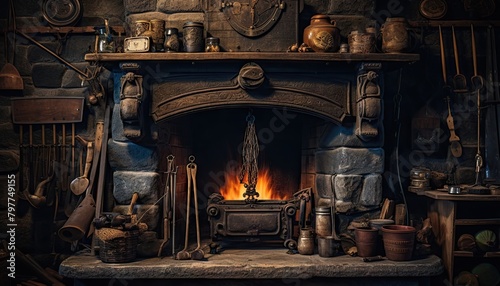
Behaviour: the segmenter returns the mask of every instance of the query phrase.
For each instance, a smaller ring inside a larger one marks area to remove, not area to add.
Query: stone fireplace
[[[383,86],[383,72],[393,66],[419,59],[414,55],[352,55],[348,59],[339,54],[282,54],[254,53],[209,55],[205,54],[182,55],[140,54],[117,57],[103,54],[87,54],[86,59],[97,60],[114,67],[115,88],[112,127],[112,138],[109,142],[109,159],[113,172],[114,197],[118,205],[115,210],[126,210],[133,193],[139,192],[138,216],[147,211],[148,229],[162,235],[158,223],[161,218],[161,205],[154,205],[163,193],[163,184],[167,156],[173,154],[179,169],[177,183],[177,234],[183,234],[186,193],[185,168],[188,156],[193,155],[199,165],[198,178],[198,190],[202,237],[209,238],[210,232],[206,209],[211,195],[218,193],[231,177],[235,178],[241,165],[241,146],[248,113],[252,112],[256,119],[256,126],[260,146],[259,169],[267,168],[271,183],[282,198],[291,199],[293,194],[302,189],[311,188],[313,196],[307,207],[306,224],[312,226],[314,207],[334,205],[339,221],[337,232],[344,233],[353,219],[377,216],[382,202],[382,175],[384,171]],[[140,80],[143,92],[138,110],[144,117],[132,122],[123,118],[124,81],[133,77]],[[296,237],[297,223],[291,230]]]

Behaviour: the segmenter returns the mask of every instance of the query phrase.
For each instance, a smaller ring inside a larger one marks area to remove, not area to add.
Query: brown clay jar
[[[328,15],[317,14],[319,15],[315,15],[311,18],[310,25],[304,29],[303,38],[304,43],[310,47],[313,51],[318,52],[335,52],[339,50],[340,44],[340,33],[339,29],[335,25],[335,21],[331,20]]]
[[[398,18],[387,18],[381,29],[382,37],[382,51],[385,53],[399,53],[403,52],[407,50],[409,46],[409,40],[408,25],[406,19],[397,17]]]

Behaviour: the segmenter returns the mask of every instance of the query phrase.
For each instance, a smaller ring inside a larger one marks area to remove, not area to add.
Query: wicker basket
[[[103,262],[110,263],[130,262],[136,260],[137,247],[139,232],[138,230],[125,231],[111,228],[102,228],[97,231],[98,242],[100,247],[99,252],[99,257]]]

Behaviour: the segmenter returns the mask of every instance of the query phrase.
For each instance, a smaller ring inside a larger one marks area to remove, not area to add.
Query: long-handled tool
[[[172,203],[171,199],[172,197],[171,193],[173,188],[172,181],[173,164],[174,156],[170,154],[167,158],[167,167],[165,185],[163,199],[163,239],[161,244],[159,248],[157,256],[160,257],[163,251],[165,245],[170,241],[171,237],[170,227],[172,208]]]
[[[453,46],[456,71],[457,72],[453,79],[454,86],[454,90],[452,90],[456,93],[463,93],[468,92],[466,79],[464,75],[460,73],[459,57],[458,50],[456,35],[454,26],[452,26],[452,34]]]
[[[446,63],[445,56],[444,44],[441,26],[439,26],[440,49],[442,72],[444,85],[443,89],[445,93],[446,97],[448,111],[448,115],[446,121],[447,121],[447,125],[450,131],[450,135],[449,139],[451,152],[454,157],[460,157],[462,154],[462,147],[460,143],[460,138],[456,135],[455,130],[453,117],[451,112],[450,101],[450,89],[447,83]]]
[[[483,78],[478,74],[477,67],[477,57],[475,39],[474,28],[471,24],[471,42],[472,50],[473,68],[474,74],[472,78],[471,77],[471,82],[473,86],[477,96],[477,149],[475,159],[476,164],[475,169],[476,174],[475,185],[479,185],[479,179],[480,171],[483,165],[483,159],[481,155],[480,145],[481,131],[481,99],[480,97],[484,84]]]
[[[76,195],[80,195],[85,192],[89,184],[88,175],[89,172],[92,164],[93,156],[93,142],[89,141],[87,145],[87,150],[86,161],[83,175],[74,179],[71,183],[70,186],[71,191]]]
[[[195,159],[193,155],[189,157],[189,162],[186,167],[187,179],[187,192],[186,215],[186,222],[185,241],[184,248],[176,254],[176,259],[181,260],[185,260],[189,259],[200,260],[204,258],[204,253],[201,247],[201,241],[199,225],[199,221],[197,199],[196,176],[197,166],[194,162]],[[188,252],[189,242],[189,224],[190,204],[191,190],[194,194],[195,206],[196,227],[197,237],[197,248],[190,252]]]
[[[188,185],[188,189],[191,181],[191,185],[193,189],[194,202],[195,216],[196,229],[197,243],[197,247],[190,253],[191,259],[198,260],[202,260],[204,257],[204,252],[201,248],[201,239],[199,221],[198,201],[197,198],[197,184],[196,180],[197,166],[194,162],[194,156],[190,156],[190,162],[187,166]]]

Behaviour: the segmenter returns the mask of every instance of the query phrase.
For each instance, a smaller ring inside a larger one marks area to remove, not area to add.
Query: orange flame
[[[259,194],[258,200],[286,200],[286,198],[279,195],[279,193],[273,190],[272,180],[269,168],[265,167],[260,169],[258,174],[256,190]],[[243,195],[246,190],[243,184],[240,183],[238,176],[238,174],[227,172],[225,174],[225,184],[220,187],[220,193],[224,198],[226,200],[241,200],[245,199]]]

